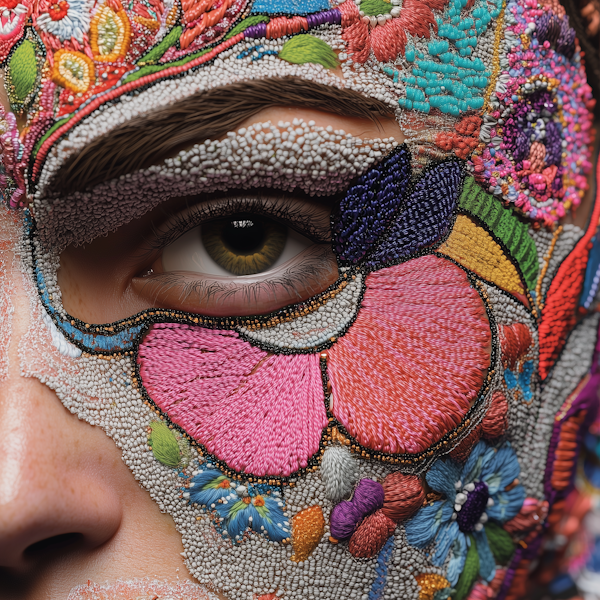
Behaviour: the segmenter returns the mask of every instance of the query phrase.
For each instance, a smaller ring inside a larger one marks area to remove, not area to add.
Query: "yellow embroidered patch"
[[[444,244],[437,251],[451,258],[463,266],[503,289],[514,294],[525,295],[526,291],[516,268],[506,256],[501,247],[486,230],[475,224],[469,217],[459,214],[451,234]]]

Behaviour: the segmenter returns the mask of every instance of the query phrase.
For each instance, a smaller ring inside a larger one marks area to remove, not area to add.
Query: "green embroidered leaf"
[[[248,17],[240,22],[225,36],[224,40],[227,40],[244,31],[249,27],[256,25],[260,23],[266,23],[270,21],[269,17],[262,15],[256,15]]]
[[[150,425],[152,431],[149,438],[149,442],[152,448],[153,454],[158,461],[170,467],[177,467],[181,458],[179,446],[174,433],[164,422],[152,422]]]
[[[17,48],[13,53],[11,57],[8,65],[15,98],[21,102],[30,94],[34,87],[38,76],[35,52],[35,44],[30,40],[26,38]]]
[[[463,211],[477,218],[499,242],[503,244],[514,260],[522,273],[526,285],[529,290],[533,290],[537,281],[539,266],[537,251],[534,240],[529,234],[527,224],[519,220],[515,213],[510,209],[503,207],[498,199],[486,192],[478,185],[473,177],[466,177],[458,207]]]
[[[455,589],[455,594],[452,595],[453,600],[462,600],[467,596],[478,576],[479,570],[479,558],[475,541],[471,536],[470,541],[471,543],[467,553],[464,569],[460,576]]]
[[[510,536],[502,527],[492,522],[488,522],[485,526],[485,530],[491,550],[497,563],[502,565],[506,565],[512,557],[515,549],[515,545]]]
[[[336,54],[328,44],[319,38],[306,34],[296,35],[286,42],[279,53],[279,58],[294,64],[300,64],[311,63],[320,64],[326,68],[333,69],[338,67],[338,59]]]
[[[157,62],[165,54],[168,49],[176,44],[180,37],[183,30],[182,26],[176,26],[154,47],[152,49],[139,59],[137,64],[142,65]]]

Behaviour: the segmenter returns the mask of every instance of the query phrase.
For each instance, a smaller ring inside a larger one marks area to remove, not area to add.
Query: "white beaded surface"
[[[363,275],[359,272],[354,279],[332,299],[329,300],[313,312],[295,319],[289,322],[253,331],[243,327],[237,330],[247,338],[260,343],[284,349],[308,349],[317,347],[340,335],[354,319],[358,310],[362,287]]]

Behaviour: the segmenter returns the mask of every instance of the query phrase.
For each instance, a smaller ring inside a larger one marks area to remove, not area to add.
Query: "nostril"
[[[84,537],[82,533],[65,533],[44,539],[32,544],[25,549],[24,556],[27,559],[38,559],[44,556],[71,549],[82,544]]]

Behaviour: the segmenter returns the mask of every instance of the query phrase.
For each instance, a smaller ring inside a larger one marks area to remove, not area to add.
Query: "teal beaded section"
[[[465,180],[462,193],[459,202],[459,210],[477,218],[496,239],[502,243],[518,266],[528,290],[533,290],[537,281],[539,270],[539,266],[537,250],[535,243],[528,231],[528,225],[520,220],[515,214],[512,209],[503,207],[499,200],[492,195],[486,192],[478,185],[473,177],[469,176]]]
[[[490,83],[491,74],[479,57],[470,58],[477,46],[481,36],[487,29],[491,21],[499,16],[504,0],[479,1],[468,18],[461,14],[468,0],[451,0],[442,18],[437,18],[438,34],[439,40],[432,40],[427,47],[427,54],[410,46],[406,47],[405,58],[409,63],[413,63],[412,74],[405,75],[390,67],[383,67],[383,71],[397,82],[400,78],[406,85],[406,98],[399,99],[399,105],[403,108],[429,113],[431,109],[439,109],[442,113],[458,116],[465,111],[483,109],[485,90]]]

